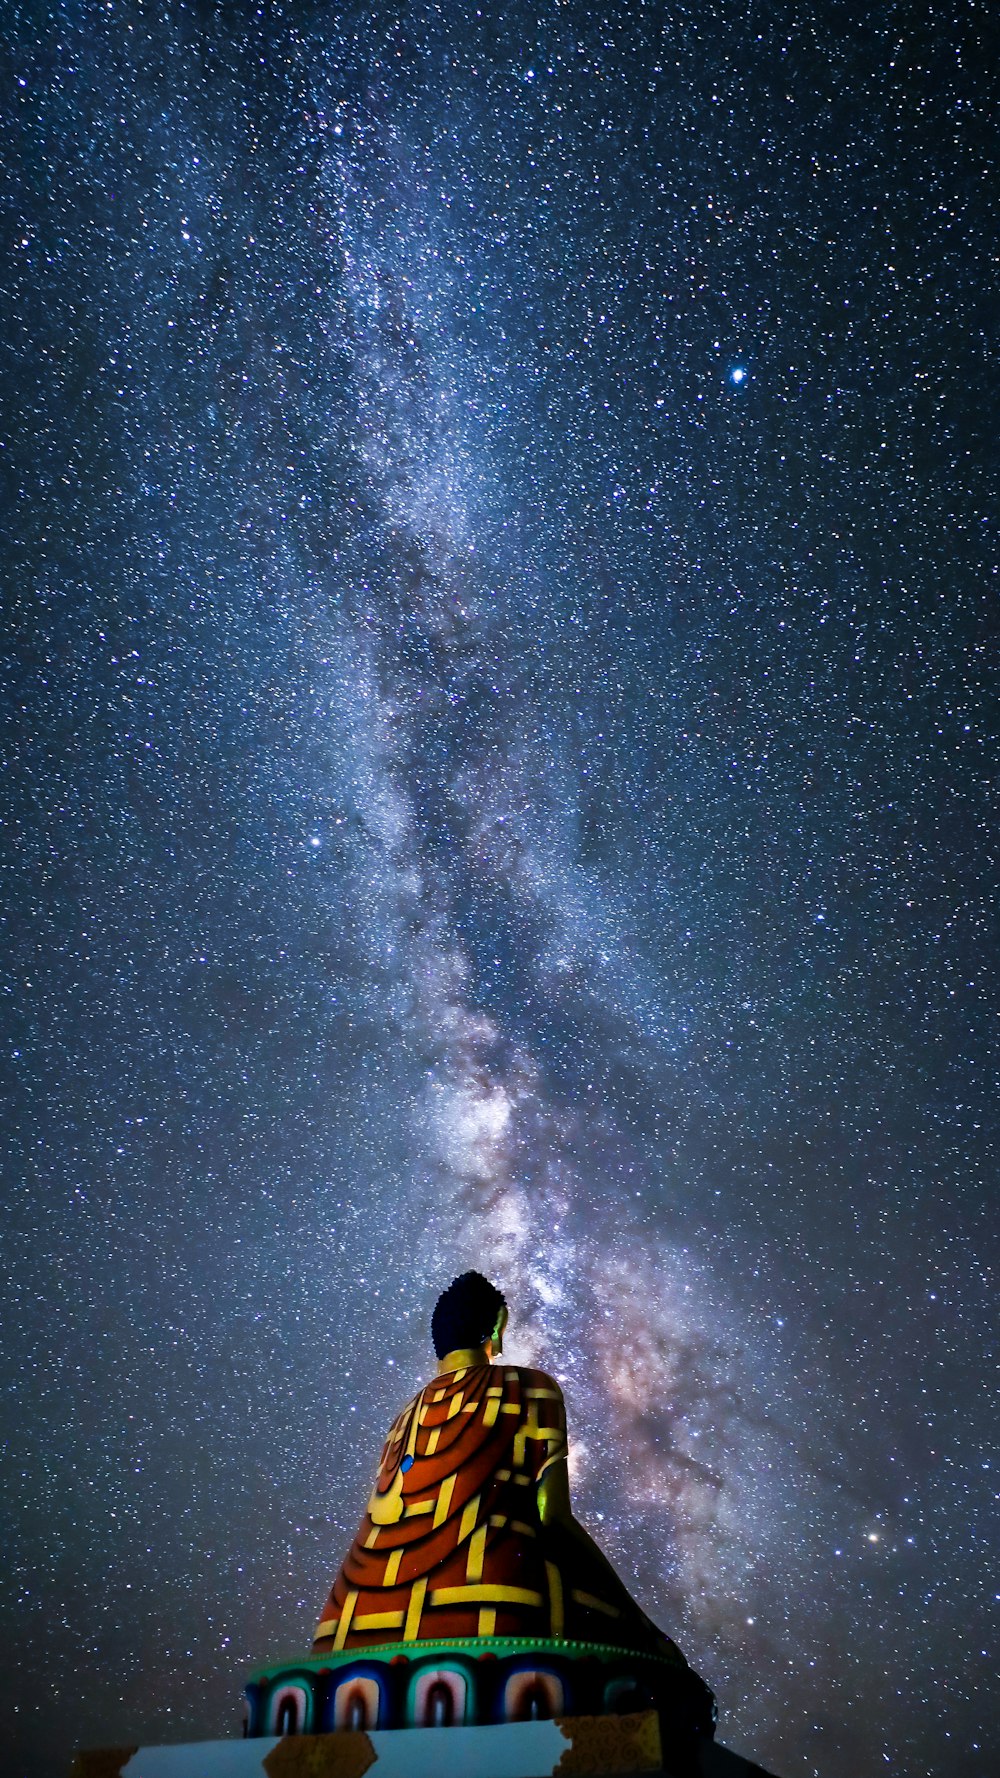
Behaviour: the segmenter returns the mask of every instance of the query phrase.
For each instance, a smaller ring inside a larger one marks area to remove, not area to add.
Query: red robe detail
[[[538,1514],[537,1485],[547,1468],[567,1454],[564,1402],[557,1382],[541,1371],[497,1364],[437,1375],[400,1414],[388,1436],[363,1522],[332,1589],[316,1633],[313,1653],[396,1642],[492,1636],[561,1637],[638,1648],[661,1647],[665,1640],[579,1544],[560,1527],[543,1527]]]

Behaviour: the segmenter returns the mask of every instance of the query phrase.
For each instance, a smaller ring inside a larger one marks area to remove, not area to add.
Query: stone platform
[[[648,1711],[626,1716],[578,1717],[502,1724],[491,1726],[359,1731],[192,1743],[169,1746],[93,1750],[77,1753],[71,1778],[361,1778],[374,1767],[373,1778],[553,1778],[610,1778],[628,1774],[649,1774],[651,1778],[770,1778],[763,1770],[708,1739],[701,1740],[682,1768],[664,1761],[656,1712]]]

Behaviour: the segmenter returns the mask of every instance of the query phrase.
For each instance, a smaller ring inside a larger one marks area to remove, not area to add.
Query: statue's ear
[[[493,1338],[499,1349],[501,1345],[502,1339],[508,1320],[508,1308],[504,1304],[499,1311],[496,1320]]]

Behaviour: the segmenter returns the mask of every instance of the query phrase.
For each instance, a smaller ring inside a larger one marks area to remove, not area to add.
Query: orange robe
[[[536,1487],[547,1469],[567,1453],[564,1403],[558,1383],[539,1370],[496,1364],[440,1374],[404,1409],[389,1432],[363,1522],[331,1591],[312,1645],[314,1653],[392,1643],[484,1637],[566,1638],[638,1649],[662,1648],[666,1640],[563,1527],[540,1524]]]

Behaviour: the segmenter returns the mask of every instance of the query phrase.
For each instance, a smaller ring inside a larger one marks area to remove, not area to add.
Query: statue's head
[[[438,1359],[453,1351],[486,1346],[489,1357],[502,1350],[502,1337],[507,1318],[507,1309],[503,1293],[479,1272],[469,1271],[455,1278],[438,1299],[432,1315],[432,1339]]]

